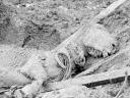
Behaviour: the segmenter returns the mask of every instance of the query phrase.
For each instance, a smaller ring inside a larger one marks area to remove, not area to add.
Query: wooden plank
[[[64,81],[52,83],[48,84],[49,90],[53,90],[65,88],[75,85],[86,85],[90,84],[92,85],[97,84],[104,81],[110,81],[114,79],[117,80],[121,78],[125,78],[125,74],[127,71],[129,77],[130,75],[130,67],[127,67],[122,69],[110,71],[97,74],[86,76],[81,77],[77,78],[69,79]]]

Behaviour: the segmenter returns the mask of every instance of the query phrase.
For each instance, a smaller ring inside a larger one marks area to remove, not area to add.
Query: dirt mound
[[[104,9],[113,2],[116,0],[60,0],[21,0],[2,0],[4,1],[0,3],[0,44],[14,44],[21,47],[28,47],[40,49],[49,50],[53,49],[65,39],[71,35],[85,22],[87,22],[83,20],[86,18],[89,20],[93,18],[96,15],[102,10]],[[101,20],[99,23],[104,25],[111,34],[115,35],[119,43],[119,45],[120,49],[125,48],[130,41],[130,10],[129,5],[130,7],[130,1],[128,1],[113,13],[107,17]],[[119,91],[122,84],[118,83],[119,84],[111,84],[94,88],[89,89],[81,86],[69,88],[65,90],[65,89],[42,94],[42,98],[66,98],[70,97],[77,98],[111,98],[117,95],[118,91]],[[125,90],[125,91],[120,98],[129,98],[129,88]],[[95,58],[91,58],[88,61],[89,66],[97,60],[99,59]],[[97,72],[97,73],[105,71],[109,67],[101,67]],[[117,58],[117,63],[121,58],[122,60],[122,57],[118,57],[120,58]],[[112,63],[110,67],[111,69],[112,65]],[[121,62],[120,65],[121,67]]]

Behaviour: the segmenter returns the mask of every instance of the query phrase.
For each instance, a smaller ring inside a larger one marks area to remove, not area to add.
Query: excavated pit
[[[5,0],[1,0],[0,7],[0,44],[7,44],[9,45],[14,44],[21,47],[37,48],[38,49],[51,50],[53,49],[63,41],[75,32],[81,24],[85,24],[84,23],[83,19],[86,18],[89,20],[91,19],[100,12],[100,11],[104,9],[109,5],[116,0]],[[87,87],[83,86],[70,87],[70,88],[57,91],[54,91],[43,94],[41,93],[37,98],[41,98],[40,96],[42,96],[42,98],[76,98],[111,98],[115,96],[117,94],[121,87],[122,83],[111,83],[109,84],[88,89]],[[130,1],[128,1],[113,13],[100,21],[100,24],[104,25],[111,34],[115,35],[117,40],[119,44],[119,48],[122,49],[126,47],[129,44],[130,40]],[[98,61],[103,58],[98,58],[90,57],[87,63],[85,68],[89,68],[94,63],[98,62]],[[119,61],[123,57],[119,57],[114,63],[108,65],[112,65],[108,68],[109,67],[101,67],[96,73],[104,72],[105,71],[112,68],[114,69],[113,65]],[[129,86],[119,98],[129,98],[130,96],[130,88]]]

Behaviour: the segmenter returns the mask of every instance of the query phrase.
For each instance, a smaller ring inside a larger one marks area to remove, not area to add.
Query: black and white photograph
[[[130,0],[0,0],[0,98],[130,98]]]

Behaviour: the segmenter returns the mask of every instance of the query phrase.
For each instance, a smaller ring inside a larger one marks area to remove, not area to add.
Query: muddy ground
[[[85,22],[84,20],[86,17],[89,21],[91,19],[101,11],[111,4],[113,2],[117,0],[1,0],[0,7],[0,44],[13,44],[17,45],[21,47],[27,47],[40,49],[49,50],[53,49],[64,40],[71,35]],[[111,34],[115,35],[119,43],[119,47],[120,49],[125,47],[130,41],[130,1],[128,0],[126,3],[119,8],[113,13],[107,17],[101,20],[100,23],[106,27]],[[66,90],[56,91],[48,93],[47,93],[41,96],[44,98],[111,98],[115,96],[118,92],[122,84],[120,83],[116,83],[118,84],[110,84],[103,86],[98,87],[89,89],[88,88],[83,86],[81,87],[73,87],[69,88]],[[129,88],[125,90],[125,92],[118,98],[130,98],[129,91],[130,93],[130,89]],[[107,68],[102,67],[99,71],[101,72]],[[92,61],[87,61],[92,64]]]

